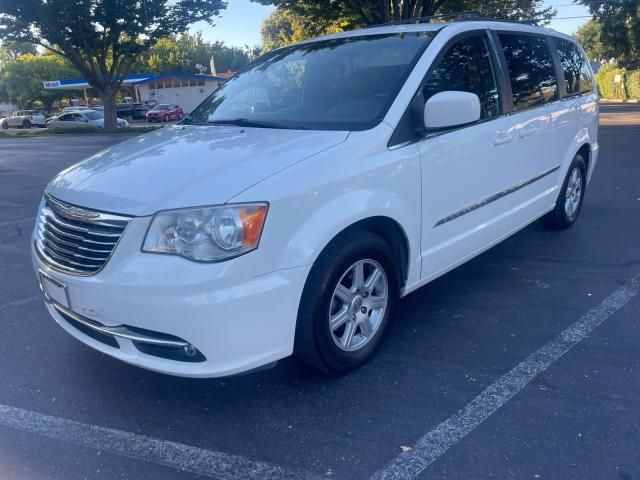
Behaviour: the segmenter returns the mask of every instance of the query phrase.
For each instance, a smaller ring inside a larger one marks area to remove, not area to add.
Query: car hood
[[[109,212],[140,216],[149,215],[161,210],[224,203],[237,194],[280,170],[344,141],[349,132],[288,130],[229,126],[176,126],[162,129],[111,147],[61,172],[47,185],[47,192],[57,199],[80,206]]]

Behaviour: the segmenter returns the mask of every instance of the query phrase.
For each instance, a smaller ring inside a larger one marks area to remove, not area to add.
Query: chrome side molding
[[[561,167],[559,165],[551,169],[541,173],[507,189],[492,195],[480,201],[465,207],[439,220],[434,224],[434,228],[464,215],[489,204],[505,196],[515,192],[531,184],[556,171]]]

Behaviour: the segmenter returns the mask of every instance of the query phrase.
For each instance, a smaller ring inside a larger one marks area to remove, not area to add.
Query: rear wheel
[[[9,128],[8,122],[6,120],[1,122],[0,121],[2,129],[6,129],[5,130]]]
[[[577,219],[581,210],[585,192],[587,173],[586,164],[583,157],[578,153],[572,161],[556,202],[555,208],[541,219],[544,225],[550,228],[557,229],[566,229],[573,225]]]
[[[393,316],[398,294],[398,277],[391,250],[385,241],[376,235],[368,232],[351,233],[339,241],[332,244],[324,251],[313,266],[306,283],[300,304],[296,329],[295,353],[298,358],[308,365],[326,373],[336,374],[348,372],[364,364],[375,352],[382,342]]]

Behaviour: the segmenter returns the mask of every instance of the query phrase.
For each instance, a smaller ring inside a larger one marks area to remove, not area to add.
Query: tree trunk
[[[390,0],[382,0],[383,18],[383,22],[381,23],[388,23],[391,21],[390,8]]]
[[[393,21],[397,21],[401,20],[400,7],[400,1],[402,0],[392,0],[393,14]]]
[[[116,105],[115,92],[109,89],[106,91],[98,91],[98,93],[103,102],[104,108],[104,130],[115,130],[117,127],[117,109]]]

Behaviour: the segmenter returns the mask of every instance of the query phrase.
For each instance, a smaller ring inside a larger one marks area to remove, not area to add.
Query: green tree
[[[527,20],[539,23],[546,23],[554,16],[555,10],[551,7],[544,6],[543,0],[484,0],[479,2],[468,0],[349,0],[338,2],[331,0],[253,0],[263,4],[271,4],[281,9],[291,12],[301,18],[307,26],[324,28],[328,25],[337,25],[344,29],[349,29],[425,16],[473,10],[480,14],[498,18],[506,18],[516,20]]]
[[[272,12],[263,22],[261,29],[261,36],[262,52],[266,52],[278,47],[320,35],[342,31],[349,27],[349,22],[342,20],[335,21],[319,20],[314,21],[285,8],[276,8]]]
[[[140,57],[134,66],[134,69],[141,72],[162,73],[174,72],[179,73],[195,73],[197,64],[209,66],[210,59],[213,55],[217,71],[236,70],[248,63],[252,59],[250,47],[230,47],[219,41],[213,42],[208,42],[204,40],[201,33],[192,34],[184,33],[177,36],[169,36],[158,40],[145,54]]]
[[[28,43],[21,42],[3,41],[0,45],[0,69],[9,63],[16,60],[19,55],[27,53],[37,53],[35,45]]]
[[[61,78],[78,76],[77,70],[67,61],[57,55],[51,54],[40,55],[31,53],[27,53],[19,56],[14,60],[4,65],[0,74],[0,90],[4,90],[7,100],[15,100],[24,108],[30,107],[34,101],[40,101],[48,111],[54,102],[68,96],[69,92],[62,90],[44,90],[43,81]]]
[[[7,40],[27,42],[39,45],[69,60],[101,97],[105,108],[105,127],[111,129],[116,127],[116,112],[115,95],[122,82],[122,78],[142,53],[146,51],[159,39],[186,30],[191,23],[202,21],[212,24],[212,18],[227,6],[225,0],[1,0],[0,5],[0,30]]]
[[[579,40],[590,59],[597,59],[610,58],[610,54],[602,43],[600,38],[601,34],[601,27],[597,20],[591,18],[590,20],[581,25],[574,34],[574,37]]]
[[[623,65],[631,66],[640,64],[640,0],[579,0],[579,2],[585,4],[593,15],[600,28],[599,39],[603,49],[602,54],[608,58],[614,57]]]

